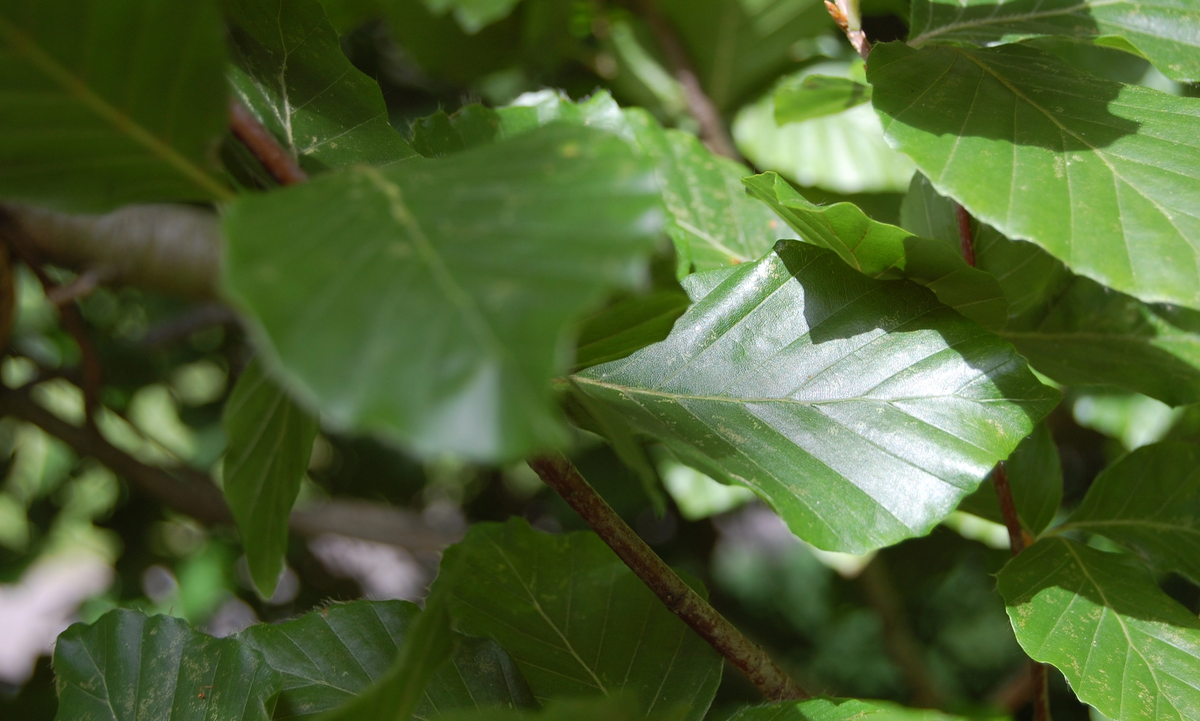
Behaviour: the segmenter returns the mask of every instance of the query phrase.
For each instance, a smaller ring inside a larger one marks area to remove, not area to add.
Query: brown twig
[[[926,708],[939,708],[942,704],[942,695],[926,671],[920,645],[909,629],[904,610],[881,556],[876,556],[863,570],[858,579],[870,604],[878,612],[883,624],[884,639],[890,654],[900,666],[913,690],[911,705]]]
[[[972,267],[976,267],[976,258],[974,246],[974,235],[971,224],[972,219],[968,211],[960,204],[955,201],[954,205],[962,255],[966,263]]]
[[[718,108],[705,91],[689,55],[671,23],[651,0],[636,0],[636,11],[645,19],[667,59],[676,80],[681,86],[690,112],[699,125],[701,138],[712,152],[742,162],[742,158],[735,146]]]
[[[529,466],[576,511],[600,537],[667,607],[746,675],[768,700],[776,702],[810,697],[762,649],[747,638],[675,573],[615,512],[587,482],[567,457],[557,452],[528,459]]]
[[[308,176],[300,167],[295,157],[280,145],[272,134],[259,122],[257,118],[236,99],[230,99],[230,126],[233,134],[258,160],[280,185],[290,185],[304,182]]]
[[[861,19],[857,17],[852,17],[848,7],[840,0],[825,0],[825,7],[840,29],[844,32],[851,44],[865,62],[868,58],[871,47],[864,30],[857,26]]]

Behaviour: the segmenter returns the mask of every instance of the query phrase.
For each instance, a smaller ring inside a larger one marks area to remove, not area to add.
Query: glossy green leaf
[[[1021,525],[1035,537],[1044,530],[1054,518],[1062,499],[1063,485],[1061,460],[1054,440],[1046,424],[1040,422],[1032,434],[1023,440],[1005,463],[1006,475]],[[999,505],[993,480],[989,478],[972,494],[963,500],[958,509],[1000,524],[1006,523]]]
[[[586,125],[619,133],[655,165],[667,217],[666,230],[677,250],[679,276],[756,259],[768,251],[777,239],[796,237],[772,211],[746,197],[740,181],[750,171],[741,164],[712,154],[692,134],[664,128],[642,109],[621,110],[607,93],[599,93],[582,103],[573,103],[558,94],[547,91],[522,96],[514,105],[496,111],[471,105],[450,117],[440,113],[415,123],[413,143],[426,156],[436,156],[511,137],[551,122]]]
[[[798,41],[836,30],[823,3],[812,0],[654,0],[679,36],[696,68],[699,79],[709,97],[722,109],[733,109],[798,62],[795,47]]]
[[[1137,2],[1133,0],[963,0],[913,0],[910,44],[918,47],[929,42],[951,43],[962,42],[989,45],[1042,36],[1064,36],[1110,43],[1117,39],[1130,43],[1170,78],[1191,83],[1200,80],[1200,8],[1188,0],[1156,0],[1152,2]]]
[[[258,0],[223,0],[237,64],[231,74],[236,94],[307,170],[341,167],[361,162],[381,167],[417,155],[390,124],[382,94],[376,82],[355,68],[343,54],[336,33],[318,0],[281,0],[269,3]]]
[[[1040,384],[1010,346],[937,301],[929,291],[909,282],[872,280],[846,266],[834,253],[797,242],[783,241],[761,261],[703,275],[688,290],[698,299],[666,341],[649,347],[624,360],[594,367],[573,377],[580,388],[622,413],[638,430],[662,441],[684,461],[717,479],[748,486],[772,505],[799,537],[823,549],[861,553],[930,531],[1055,406],[1059,393]]]
[[[460,26],[468,33],[475,33],[488,25],[509,15],[520,0],[421,0],[431,12],[442,14],[452,11]]]
[[[1094,481],[1082,503],[1061,530],[1078,529],[1101,534],[1138,552],[1155,567],[1180,572],[1200,584],[1200,447],[1178,442],[1163,442],[1134,450],[1103,471]]]
[[[854,204],[845,202],[827,206],[819,206],[808,201],[775,173],[766,173],[743,180],[751,196],[761,199],[810,242],[836,252],[847,264],[870,277],[884,279],[903,278],[925,285],[937,295],[940,301],[987,328],[999,332],[1007,321],[1007,304],[1000,286],[991,275],[966,264],[957,245],[930,238],[914,235],[898,227],[872,220]]]
[[[230,197],[228,189],[211,174],[209,157],[227,123],[228,92],[223,75],[224,53],[219,18],[211,2],[204,0],[180,3],[149,0],[5,0],[0,3],[0,197],[77,210],[104,210],[128,203],[173,200],[203,201]]]
[[[381,678],[397,658],[421,611],[413,604],[403,601],[359,602],[336,604],[284,623],[253,625],[236,636],[241,642],[259,651],[270,666],[282,676],[283,684],[274,720],[309,719],[349,702]],[[534,702],[508,655],[492,641],[483,639],[461,639],[449,663],[434,671],[413,714],[413,719],[432,719],[451,709],[528,707]]]
[[[261,362],[256,359],[246,368],[225,405],[224,428],[228,441],[223,468],[223,488],[239,530],[252,579],[263,598],[270,598],[283,570],[288,538],[288,518],[309,464],[312,446],[319,428],[317,419],[294,403],[283,389],[264,373]]]
[[[271,719],[281,681],[259,653],[233,639],[217,639],[194,630],[183,620],[168,616],[147,617],[137,612],[120,609],[108,612],[93,624],[74,624],[57,638],[53,664],[59,691],[59,707],[56,719],[75,721],[83,719],[107,719],[115,721],[199,721],[216,718],[232,721],[265,721]]]
[[[690,304],[688,297],[680,291],[665,290],[643,295],[630,296],[595,314],[585,321],[577,341],[576,365],[581,368],[623,358],[648,345],[665,339],[676,321]]]
[[[745,106],[738,112],[731,129],[738,148],[758,169],[776,171],[802,186],[815,186],[840,193],[870,193],[903,191],[908,187],[914,168],[912,161],[888,146],[878,116],[867,106],[857,106],[836,114],[780,126],[776,120],[775,92],[768,92],[755,102]],[[814,74],[850,78],[853,66],[850,62],[831,61],[816,64],[780,81],[777,87],[783,88],[795,86]]]
[[[999,585],[1019,643],[1034,660],[1052,664],[1062,671],[1079,699],[1114,719],[1181,720],[1200,716],[1200,689],[1195,684],[1200,675],[1200,619],[1161,591],[1145,568],[1119,555],[1106,553],[1060,538],[1042,539],[1008,563],[999,575]]]
[[[858,721],[868,719],[872,721],[951,721],[963,718],[949,715],[933,710],[907,708],[891,702],[820,697],[804,701],[746,708],[729,717],[729,721]]]
[[[961,202],[974,216],[1011,238],[1032,240],[1080,274],[1146,301],[1200,306],[1200,140],[1200,101],[1082,75],[1051,55],[1019,44],[979,50],[943,46],[916,51],[900,43],[887,43],[873,49],[867,72],[874,87],[873,104],[882,117],[889,141],[912,158],[938,191]]]
[[[806,75],[799,81],[776,88],[773,99],[776,124],[783,125],[833,115],[870,101],[871,87],[848,78],[819,75]]]
[[[227,213],[226,288],[256,320],[287,378],[320,408],[324,419],[342,426],[389,432],[422,453],[455,452],[478,458],[513,459],[562,439],[559,417],[550,401],[550,380],[567,366],[566,333],[571,323],[613,287],[631,287],[642,279],[645,256],[652,250],[661,215],[651,170],[617,137],[590,129],[556,126],[437,161],[410,161],[382,171],[362,166],[269,194],[241,199]]]
[[[492,636],[513,656],[539,701],[563,697],[632,693],[643,716],[686,705],[686,719],[702,719],[720,682],[722,657],[671,613],[593,532],[552,535],[533,530],[524,519],[514,518],[505,524],[475,524],[462,542],[446,550],[431,598],[447,597],[456,626],[466,634]]]
[[[1080,386],[1118,386],[1146,394],[1175,405],[1200,401],[1200,311],[1163,304],[1148,304],[1070,272],[1062,263],[1032,243],[1008,240],[992,227],[978,222],[973,233],[978,268],[996,277],[1008,301],[1010,318],[1002,334],[1041,372],[1061,383]],[[952,202],[936,193],[923,176],[917,175],[902,210],[902,222],[909,231],[957,243],[958,232]]]
[[[371,685],[345,704],[318,717],[322,721],[408,721],[416,716],[416,711],[421,703],[428,700],[425,690],[426,686],[439,670],[444,669],[453,651],[454,637],[446,607],[442,604],[430,603],[416,617],[407,630],[406,637],[387,671]]]

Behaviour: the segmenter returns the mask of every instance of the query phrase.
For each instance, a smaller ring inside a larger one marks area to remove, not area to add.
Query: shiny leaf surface
[[[1171,302],[1200,308],[1200,136],[1195,131],[1200,118],[1200,100],[1176,97],[1137,86],[1129,86],[1080,74],[1049,53],[1018,45],[979,50],[945,47],[914,50],[902,44],[888,43],[873,49],[867,71],[874,88],[873,102],[892,144],[913,159],[938,191],[959,201],[976,217],[1013,239],[1033,240],[1076,272],[1148,302]]]
[[[447,597],[456,626],[466,634],[491,636],[513,656],[539,701],[563,697],[632,693],[643,716],[685,706],[687,719],[703,719],[720,680],[722,657],[671,613],[595,534],[585,532],[554,536],[533,530],[524,519],[514,518],[504,525],[491,523],[473,525],[465,540],[447,550],[430,598]]]
[[[361,166],[274,193],[241,199],[225,216],[229,240],[226,287],[256,319],[287,379],[334,424],[391,433],[422,453],[457,452],[476,458],[513,459],[562,439],[558,416],[550,402],[550,379],[567,365],[565,336],[572,321],[614,287],[630,287],[639,282],[661,218],[652,171],[617,137],[588,129],[557,126],[437,161],[410,161],[382,171]]]
[[[59,635],[54,654],[54,669],[59,685],[59,708],[56,720],[107,719],[114,721],[198,721],[215,718],[233,721],[266,721],[271,718],[281,680],[257,652],[233,639],[217,639],[194,630],[183,620],[168,616],[147,617],[137,612],[119,609],[111,611],[91,625],[75,624]]]
[[[680,319],[669,338],[624,360],[594,367],[573,377],[580,388],[616,410],[641,431],[663,442],[685,461],[717,479],[747,485],[769,502],[799,537],[823,549],[860,553],[925,533],[974,489],[997,461],[1006,457],[1056,403],[1059,394],[1039,383],[1010,346],[942,304],[928,291],[910,282],[872,280],[847,267],[834,253],[796,242],[783,241],[761,261],[698,276],[689,289],[697,303]]]
[[[211,2],[164,3],[153,0],[5,0],[0,3],[0,197],[78,210],[105,210],[128,203],[174,200],[203,201],[230,197],[228,189],[210,173],[209,154],[227,124],[228,92],[223,75],[224,59],[219,18]]]
[[[1200,619],[1161,591],[1147,570],[1119,555],[1102,552],[1063,538],[1041,540],[1008,563],[999,575],[999,585],[1019,643],[1033,659],[1055,665],[1064,674],[1078,698],[1112,719],[1183,720],[1200,715],[1200,690],[1193,684],[1200,675]]]

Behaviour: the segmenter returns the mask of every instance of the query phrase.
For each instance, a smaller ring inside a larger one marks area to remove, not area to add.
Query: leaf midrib
[[[110,123],[115,129],[144,147],[201,189],[222,201],[233,200],[235,194],[211,176],[126,114],[95,93],[76,75],[43,50],[23,32],[9,23],[4,17],[0,17],[0,37],[5,38],[17,55],[24,55],[38,69],[94,113]]]

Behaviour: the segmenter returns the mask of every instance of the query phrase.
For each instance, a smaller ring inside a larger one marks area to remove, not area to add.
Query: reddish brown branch
[[[844,32],[851,44],[865,62],[868,58],[871,46],[863,29],[851,27],[851,19],[848,15],[844,5],[840,2],[832,0],[825,0],[825,7],[840,29]],[[853,18],[855,23],[860,22],[860,18]]]
[[[972,228],[972,219],[968,211],[960,204],[956,202],[954,204],[962,254],[966,263],[972,267],[976,267],[976,258],[974,246],[974,234]]]
[[[565,455],[555,453],[532,458],[528,462],[535,472],[570,505],[667,607],[746,675],[767,699],[774,702],[810,697],[767,654],[761,647],[753,643],[689,586],[625,523],[588,483]]]
[[[232,133],[258,160],[274,179],[282,185],[289,185],[304,182],[308,176],[300,167],[295,157],[280,145],[272,134],[259,122],[257,118],[236,99],[232,99],[230,105],[230,124]]]
[[[699,125],[701,138],[712,152],[741,162],[742,158],[735,146],[718,108],[705,91],[689,55],[671,23],[651,0],[636,0],[637,11],[647,22],[670,66],[674,77],[681,86],[690,112]]]

